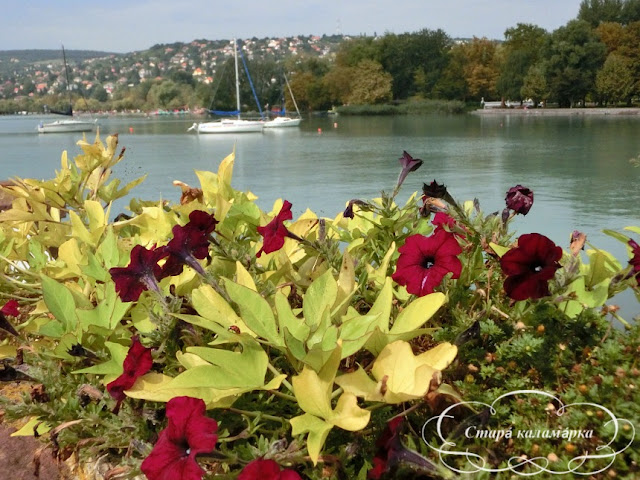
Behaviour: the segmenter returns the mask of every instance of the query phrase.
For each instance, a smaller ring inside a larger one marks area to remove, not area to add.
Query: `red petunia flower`
[[[20,314],[20,312],[18,308],[19,307],[19,303],[14,299],[12,299],[7,302],[0,310],[1,313],[5,315],[9,315],[14,317],[18,317]]]
[[[456,224],[455,219],[445,213],[441,212],[437,212],[431,221],[434,226],[436,226],[436,231],[439,229],[443,229],[444,226],[447,226],[451,230]]]
[[[518,214],[526,215],[532,207],[534,199],[533,191],[528,188],[521,185],[517,185],[509,189],[506,194],[505,200],[507,208],[512,210]]]
[[[129,265],[126,267],[115,267],[110,269],[109,272],[115,284],[115,288],[123,302],[137,301],[143,291],[150,289],[155,291],[160,292],[159,288],[156,281],[161,272],[161,268],[157,262],[168,255],[164,247],[147,249],[141,245],[136,245],[131,252]]]
[[[548,281],[554,277],[556,270],[561,267],[558,262],[562,256],[562,249],[545,236],[536,233],[521,235],[518,240],[518,246],[510,250],[501,257],[500,261],[502,270],[507,276],[504,283],[504,288],[507,295],[515,300],[535,299],[550,295]]]
[[[288,231],[286,227],[284,226],[283,221],[292,219],[293,217],[291,210],[292,205],[289,201],[285,200],[280,211],[274,219],[270,223],[265,226],[261,226],[257,227],[257,232],[264,237],[263,245],[256,255],[256,257],[260,257],[262,253],[270,253],[279,250],[284,244],[285,237],[298,238],[298,237]]]
[[[246,465],[237,478],[237,480],[302,480],[298,473],[290,469],[285,469],[281,471],[280,467],[274,460],[256,459]]]
[[[109,393],[117,402],[115,407],[113,413],[117,414],[123,401],[126,397],[124,391],[130,389],[135,383],[137,378],[145,374],[151,369],[153,362],[150,349],[143,346],[136,335],[134,336],[130,347],[123,363],[123,373],[116,379],[107,385],[107,389]]]
[[[442,229],[437,229],[432,236],[427,237],[417,234],[407,238],[404,245],[398,249],[401,254],[397,262],[396,270],[392,277],[395,282],[406,287],[408,292],[419,296],[423,296],[432,293],[435,287],[440,284],[446,274],[453,273],[452,278],[459,278],[463,266],[457,256],[462,250],[453,234]]]
[[[640,245],[636,242],[631,239],[628,241],[628,245],[632,248],[632,257],[629,261],[630,265],[632,265],[632,273],[636,278],[636,279],[640,284]]]
[[[0,328],[10,333],[15,336],[18,336],[18,333],[10,322],[6,318],[5,316],[10,316],[17,317],[21,314],[18,308],[19,304],[16,300],[12,299],[7,302],[0,310]]]
[[[197,454],[213,452],[217,439],[217,422],[213,419],[205,416],[205,404],[203,400],[184,396],[171,399],[166,405],[166,415],[168,419],[168,427],[160,433],[158,440],[148,457],[142,462],[141,469],[149,480],[200,480],[205,472],[197,463],[196,458]]]

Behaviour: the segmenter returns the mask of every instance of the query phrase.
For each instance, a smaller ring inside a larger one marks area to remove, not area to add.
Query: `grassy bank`
[[[337,112],[341,115],[389,115],[418,114],[439,113],[454,114],[463,113],[468,111],[464,102],[455,100],[451,101],[443,100],[420,100],[397,104],[371,105],[346,105],[337,107]]]

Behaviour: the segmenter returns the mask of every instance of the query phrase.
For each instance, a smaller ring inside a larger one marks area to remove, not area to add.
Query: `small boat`
[[[71,119],[64,120],[57,120],[52,122],[46,123],[41,122],[37,128],[39,133],[58,133],[81,132],[86,132],[93,131],[96,125],[96,122]]]
[[[81,132],[86,132],[93,131],[97,124],[97,120],[92,121],[70,118],[72,119],[57,120],[47,123],[41,122],[37,127],[37,131],[40,133],[58,133]],[[58,114],[72,117],[73,115],[71,91],[70,85],[68,68],[64,46],[62,46],[63,57],[67,86],[67,90],[69,94],[69,104],[66,110],[60,111],[50,110],[50,113]]]
[[[291,127],[295,127],[299,126],[302,120],[301,118],[277,117],[273,119],[264,123],[264,128],[278,128]]]
[[[209,122],[195,123],[187,130],[190,131],[194,130],[198,133],[206,134],[229,133],[243,133],[262,132],[264,124],[263,120],[245,120],[241,119],[240,111],[241,109],[237,51],[238,52],[236,41],[234,37],[233,42],[234,51],[236,98],[236,109],[237,119],[225,119]]]
[[[299,126],[302,120],[297,104],[286,75],[282,74],[284,78],[290,94],[298,115],[297,118],[293,118],[286,116],[279,116],[275,118],[264,123],[264,128],[276,128],[295,127]],[[284,114],[284,107],[283,112]]]

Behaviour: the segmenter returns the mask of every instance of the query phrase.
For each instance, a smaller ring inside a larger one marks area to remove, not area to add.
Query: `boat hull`
[[[212,134],[235,133],[257,133],[262,132],[264,123],[260,121],[236,120],[220,120],[222,121],[208,122],[198,124],[196,131],[202,134]]]
[[[264,123],[264,128],[281,128],[296,127],[300,125],[302,119],[298,118],[280,117],[275,118],[275,119],[268,121]]]
[[[58,120],[50,123],[42,123],[38,125],[37,129],[39,133],[60,133],[83,132],[93,131],[97,123],[94,122],[78,120]]]

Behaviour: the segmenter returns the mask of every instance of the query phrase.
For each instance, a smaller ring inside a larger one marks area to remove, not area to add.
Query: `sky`
[[[424,29],[441,29],[451,37],[486,37],[492,39],[503,39],[505,30],[520,23],[530,23],[552,31],[576,18],[581,0],[272,0],[104,0],[100,1],[74,0],[0,0],[0,50],[29,49],[58,49],[61,43],[68,49],[82,49],[123,53],[148,49],[153,45],[204,39],[257,38],[302,35],[342,34],[349,35],[415,32]]]

